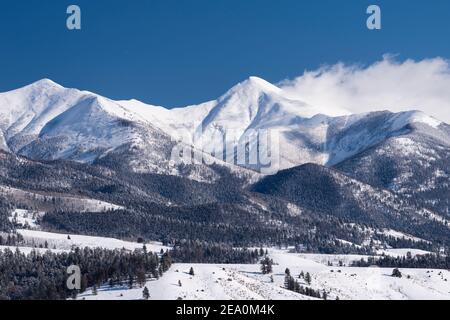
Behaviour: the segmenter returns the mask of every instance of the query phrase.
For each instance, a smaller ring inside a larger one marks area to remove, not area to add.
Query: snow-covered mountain
[[[110,157],[119,157],[121,165],[127,165],[135,171],[187,176],[195,180],[213,181],[217,176],[211,168],[198,162],[181,166],[171,160],[171,153],[178,141],[137,112],[126,108],[114,101],[90,92],[64,88],[50,80],[44,79],[23,88],[0,94],[0,147],[4,150],[34,159],[43,160],[67,159],[85,163],[92,163]],[[245,170],[217,161],[222,165],[245,175]],[[202,155],[203,158],[212,158],[208,155]],[[193,152],[202,153],[194,148]]]
[[[252,77],[231,89],[218,99],[203,104],[170,110],[159,107],[149,106],[137,101],[120,101],[119,103],[131,112],[137,112],[144,118],[153,123],[172,136],[192,144],[208,153],[218,152],[221,159],[236,162],[235,156],[236,150],[250,146],[256,149],[258,145],[258,133],[274,133],[278,134],[275,147],[279,148],[279,165],[274,170],[289,168],[311,162],[322,165],[333,166],[390,138],[410,133],[412,125],[419,123],[431,129],[443,131],[441,122],[419,111],[392,113],[387,111],[353,115],[345,110],[334,108],[317,108],[295,99],[290,98],[286,92],[260,78]],[[246,163],[243,165],[255,169],[261,169],[262,165],[251,166]]]
[[[449,227],[450,161],[450,126],[418,111],[392,113],[388,111],[356,114],[333,108],[317,108],[290,96],[282,89],[253,76],[231,89],[218,99],[198,105],[172,109],[144,104],[136,100],[115,101],[90,92],[65,88],[49,80],[42,80],[20,89],[0,94],[0,235],[8,233],[7,249],[17,245],[23,252],[31,252],[32,247],[41,246],[57,252],[65,252],[75,246],[138,249],[143,239],[172,244],[179,239],[237,247],[290,246],[289,250],[269,249],[268,254],[275,261],[273,277],[257,274],[260,265],[224,265],[196,264],[194,277],[180,271],[191,266],[178,264],[158,280],[153,279],[147,283],[153,298],[244,299],[309,298],[281,288],[286,267],[298,274],[303,271],[311,273],[314,289],[327,290],[328,297],[353,298],[448,298],[445,275],[439,270],[430,281],[430,272],[403,268],[404,278],[388,277],[393,269],[381,269],[375,279],[371,269],[342,266],[367,255],[424,253],[447,252],[450,245]],[[258,136],[261,132],[276,136],[274,147],[279,157],[278,165],[266,170],[267,164],[234,163],[242,150],[251,158],[253,148],[259,152],[264,146]],[[142,295],[141,289],[110,288],[100,287],[98,295],[83,294],[80,298],[136,298]],[[159,251],[168,247],[150,242],[146,248]],[[181,280],[183,284],[167,290],[167,285]],[[327,255],[295,253],[291,250],[302,252],[327,253]],[[172,157],[178,153],[184,161],[178,162]],[[269,174],[264,176],[251,169],[257,169]],[[382,277],[387,282],[380,287]]]
[[[0,94],[0,148],[31,158],[48,160],[67,159],[83,162],[94,162],[113,154],[128,155],[127,163],[139,171],[169,174],[180,174],[179,164],[171,161],[172,151],[180,140],[187,146],[192,145],[201,158],[211,158],[212,154],[220,165],[239,171],[233,164],[259,170],[266,166],[261,163],[236,162],[236,154],[243,149],[248,157],[252,150],[260,151],[262,134],[267,134],[274,139],[270,146],[277,149],[274,153],[279,155],[274,171],[309,163],[334,166],[389,139],[409,134],[420,124],[422,128],[436,131],[447,140],[449,136],[442,122],[416,111],[398,113],[380,112],[353,115],[345,110],[334,108],[316,108],[290,96],[280,88],[256,77],[252,77],[237,85],[216,100],[183,108],[168,109],[145,104],[136,100],[124,101],[114,101],[90,92],[67,89],[49,80],[45,79],[20,89]],[[203,167],[190,174],[200,179],[210,179],[214,173]],[[229,166],[222,161],[232,162]]]
[[[391,190],[404,195],[445,216],[450,217],[449,207],[450,181],[450,126],[443,124],[437,127],[429,126],[421,122],[417,122],[408,126],[408,133],[388,139],[340,163],[335,167],[342,172],[366,183]]]

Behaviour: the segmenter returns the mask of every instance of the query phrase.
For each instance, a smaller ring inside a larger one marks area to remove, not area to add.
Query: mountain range
[[[116,220],[123,222],[123,215],[128,217],[128,232],[99,216],[83,216],[66,208],[55,208],[45,220],[49,228],[96,233],[129,237],[139,235],[158,238],[192,238],[195,233],[202,239],[238,243],[286,242],[290,243],[307,242],[317,237],[317,228],[323,231],[319,242],[341,239],[360,245],[365,237],[374,230],[396,230],[441,245],[450,243],[448,228],[450,189],[450,125],[418,111],[395,113],[387,111],[356,114],[337,108],[317,108],[291,96],[282,89],[258,77],[251,77],[232,88],[216,100],[181,108],[167,108],[145,104],[137,100],[115,101],[90,92],[65,88],[47,79],[0,95],[0,186],[19,189],[32,194],[67,194],[107,201],[126,209],[111,212]],[[265,164],[236,162],[238,150],[261,149],[261,142],[255,132],[276,132],[276,166],[267,169]],[[180,147],[193,153],[183,162],[173,161],[173,151]],[[29,206],[41,206],[30,198],[13,199]]]

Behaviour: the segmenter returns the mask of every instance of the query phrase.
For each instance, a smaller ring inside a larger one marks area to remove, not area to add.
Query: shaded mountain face
[[[448,226],[444,220],[437,220],[434,212],[425,209],[392,192],[372,187],[344,175],[335,170],[311,164],[283,171],[276,175],[267,177],[250,187],[245,187],[245,181],[222,169],[220,180],[210,183],[204,183],[177,176],[136,173],[123,169],[111,169],[102,165],[86,164],[60,160],[47,162],[35,161],[0,152],[0,198],[5,197],[16,206],[46,211],[42,224],[48,230],[134,239],[138,237],[154,240],[188,239],[230,243],[234,245],[293,244],[307,245],[310,250],[324,252],[355,252],[364,253],[363,249],[342,247],[339,241],[343,240],[360,245],[373,236],[367,229],[374,230],[396,230],[438,244],[450,244]],[[103,201],[119,208],[103,212],[92,212],[76,209],[65,201],[69,198],[78,199],[79,207],[87,200]],[[2,202],[1,208],[8,204]]]
[[[429,233],[434,232],[441,239],[447,239],[449,232],[448,221],[439,215],[402,195],[366,184],[345,175],[336,170],[313,164],[308,164],[299,167],[288,169],[262,179],[251,188],[255,192],[268,195],[286,200],[317,214],[336,217],[359,224],[368,224],[383,228],[389,228],[415,234],[420,237],[429,238]]]
[[[130,208],[144,208],[149,205],[166,205],[170,206],[197,205],[223,201],[238,202],[241,197],[240,191],[246,180],[235,176],[227,168],[217,167],[212,167],[219,178],[217,182],[199,182],[191,179],[178,176],[134,172],[120,165],[86,164],[63,160],[49,161],[37,161],[20,157],[0,150],[0,187],[5,186],[33,193],[46,193],[54,195],[70,195],[101,200]]]
[[[10,228],[7,217],[11,205],[18,207],[47,212],[42,219],[42,228],[54,231],[108,236],[131,239],[142,237],[146,239],[168,241],[175,239],[188,239],[244,245],[308,242],[312,249],[322,245],[330,250],[335,237],[356,241],[363,239],[363,234],[332,217],[315,216],[311,211],[295,208],[284,200],[249,192],[244,189],[245,181],[238,179],[221,167],[221,179],[212,183],[201,183],[183,177],[130,172],[121,168],[117,170],[94,164],[86,164],[60,160],[45,162],[31,160],[0,151],[0,224],[1,228]],[[99,212],[91,212],[87,209],[79,210],[87,200],[96,202],[101,201],[120,208]],[[66,199],[76,199],[77,209]],[[8,202],[1,200],[8,198]]]
[[[450,188],[450,126],[443,124],[436,128],[417,124],[411,127],[408,134],[389,139],[335,166],[339,170],[355,178],[375,186],[385,188],[402,195],[421,205],[437,212],[445,217],[450,218],[449,210]]]

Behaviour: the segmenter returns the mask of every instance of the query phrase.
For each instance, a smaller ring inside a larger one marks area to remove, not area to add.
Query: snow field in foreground
[[[208,300],[212,299],[233,300],[248,300],[311,299],[283,288],[286,268],[289,268],[292,276],[297,278],[301,271],[310,273],[312,278],[311,288],[327,292],[329,299],[349,299],[366,300],[381,299],[385,300],[422,299],[450,299],[450,272],[446,270],[420,269],[400,269],[403,275],[402,279],[391,277],[392,268],[361,268],[330,266],[315,261],[328,259],[318,254],[310,255],[289,253],[285,250],[269,249],[269,255],[274,261],[273,271],[271,275],[261,275],[259,264],[243,265],[197,264],[175,264],[158,280],[149,280],[146,285],[153,300],[174,300],[179,298],[187,300]],[[142,288],[110,287],[106,286],[98,289],[98,295],[93,295],[90,290],[83,294],[79,295],[78,299],[95,300],[101,300],[142,299]],[[349,256],[341,255],[336,257],[345,261],[359,260],[362,256]],[[192,277],[187,273],[192,265],[196,274]],[[304,286],[308,286],[303,279],[297,279]],[[179,280],[183,286],[177,285]]]
[[[159,300],[174,300],[179,298],[187,300],[197,300],[218,299],[249,300],[312,299],[283,288],[286,268],[290,269],[291,275],[299,281],[302,286],[308,286],[303,279],[297,278],[301,272],[310,273],[312,280],[311,286],[313,289],[327,292],[329,299],[394,299],[450,299],[450,274],[449,270],[423,269],[400,269],[403,278],[391,277],[393,268],[360,268],[348,267],[352,262],[368,256],[350,255],[299,254],[285,250],[270,248],[269,255],[274,261],[272,275],[262,275],[259,264],[242,265],[202,264],[174,264],[159,280],[151,279],[146,284],[150,292],[150,299]],[[54,252],[64,252],[76,247],[100,247],[108,249],[141,249],[144,244],[109,238],[61,234],[32,230],[19,229],[18,232],[24,237],[27,247],[18,247],[21,252],[28,253],[47,242],[49,249]],[[98,295],[93,295],[91,290],[79,295],[78,299],[99,300],[142,299],[142,288],[112,287],[104,286],[98,289]],[[419,250],[407,249],[391,249],[389,255],[405,255],[410,251],[413,255],[426,253]],[[145,244],[149,251],[157,252],[170,248],[156,242]],[[187,273],[192,265],[196,274],[192,276]],[[16,247],[2,247],[0,251],[6,248],[16,251]],[[35,250],[41,253],[46,252],[45,248]],[[340,261],[344,266],[339,267]]]

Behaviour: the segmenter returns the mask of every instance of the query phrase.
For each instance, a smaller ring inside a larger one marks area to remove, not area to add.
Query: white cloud
[[[420,61],[407,60],[403,62],[398,62],[391,56],[385,56],[383,60],[366,67],[355,65],[346,65],[342,63],[331,66],[323,67],[315,71],[308,71],[296,79],[283,81],[280,85],[288,94],[296,97],[312,105],[324,108],[328,107],[343,108],[353,113],[359,113],[380,110],[389,110],[395,112],[410,110],[420,110],[440,120],[450,123],[450,61],[440,58],[428,59]]]

